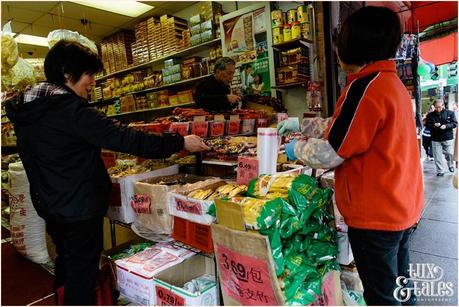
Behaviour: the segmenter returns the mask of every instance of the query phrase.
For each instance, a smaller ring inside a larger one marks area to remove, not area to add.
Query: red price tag
[[[217,136],[223,136],[224,134],[224,130],[225,126],[224,122],[214,122],[209,125],[211,125],[210,130],[210,136],[214,137]]]
[[[240,128],[240,121],[228,121],[227,124],[227,133],[228,135],[232,135],[239,134]]]
[[[189,201],[178,198],[175,198],[176,206],[176,210],[192,214],[198,215],[202,215],[202,208],[200,203],[196,202]]]
[[[185,304],[184,298],[176,294],[165,288],[158,285],[157,284],[155,288],[156,290],[156,296],[157,300],[156,305],[161,306],[184,306]]]
[[[194,134],[200,137],[207,137],[208,133],[208,123],[206,122],[193,122],[192,125],[192,134]]]
[[[288,114],[286,113],[277,113],[277,121],[280,122],[284,120],[287,120],[288,118]]]
[[[178,132],[180,135],[184,136],[188,135],[189,125],[189,123],[172,123],[170,129],[170,131],[174,132]]]
[[[266,261],[253,257],[239,254],[217,243],[217,260],[222,288],[225,293],[243,305],[256,305],[260,306],[265,305],[279,305],[274,294],[274,290],[269,277],[268,264]]]
[[[238,156],[237,181],[237,183],[240,184],[248,185],[250,181],[258,176],[258,159],[256,158]]]

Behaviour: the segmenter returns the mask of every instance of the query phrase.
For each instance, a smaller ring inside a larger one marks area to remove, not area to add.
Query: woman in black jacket
[[[103,69],[103,65],[97,54],[76,42],[60,41],[47,54],[44,65],[47,81],[36,85],[25,93],[21,99],[13,99],[7,103],[7,115],[13,123],[17,138],[18,151],[29,179],[31,197],[37,213],[46,221],[47,229],[56,246],[55,289],[64,287],[64,305],[92,305],[96,303],[95,287],[98,271],[100,255],[103,249],[103,219],[108,207],[108,197],[111,186],[111,181],[101,158],[101,148],[127,153],[147,158],[165,158],[180,150],[199,151],[208,149],[199,137],[193,135],[184,138],[178,134],[149,135],[108,118],[87,102],[88,93],[95,84],[94,74]]]

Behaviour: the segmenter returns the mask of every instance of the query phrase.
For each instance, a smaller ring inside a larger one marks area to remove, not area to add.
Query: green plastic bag
[[[337,249],[336,245],[328,242],[324,242],[316,241],[310,245],[306,253],[308,258],[312,259],[314,262],[318,264],[323,263],[329,260],[335,259],[337,255]]]
[[[291,298],[286,301],[287,304],[291,306],[305,306],[310,304],[314,302],[315,298],[313,294],[311,294],[308,290],[303,288],[299,288]]]
[[[276,275],[279,276],[282,274],[285,268],[285,263],[283,254],[282,249],[282,244],[279,229],[279,225],[275,225],[275,226],[269,229],[265,230],[260,230],[259,232],[264,235],[267,235],[269,239],[272,254],[275,266]],[[277,224],[279,224],[281,220],[277,220]]]
[[[214,217],[216,217],[216,207],[215,203],[212,203],[209,207],[206,213]]]

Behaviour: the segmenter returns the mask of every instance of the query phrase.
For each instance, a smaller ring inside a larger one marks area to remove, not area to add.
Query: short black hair
[[[103,65],[98,55],[86,47],[77,42],[61,40],[52,47],[46,56],[44,63],[44,70],[47,81],[59,84],[65,84],[66,82],[65,74],[70,75],[70,82],[75,83],[79,80],[84,73],[90,73],[94,74],[103,70]]]
[[[386,7],[380,7],[368,6],[360,9],[349,16],[344,23],[337,39],[337,47],[338,55],[343,63],[353,65],[363,65],[370,62],[381,60],[386,60],[395,56],[396,52],[401,41],[401,27],[400,20],[397,13]]]
[[[235,65],[235,61],[232,59],[228,57],[222,57],[218,59],[217,60],[214,65],[214,73],[218,72],[216,71],[219,70],[226,70],[226,66],[229,65]]]

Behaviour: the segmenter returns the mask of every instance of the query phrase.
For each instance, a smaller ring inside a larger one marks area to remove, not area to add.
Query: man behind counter
[[[241,97],[237,95],[231,94],[229,85],[233,78],[235,71],[235,61],[228,57],[222,57],[215,62],[214,70],[214,74],[198,85],[196,89],[196,101],[197,107],[205,109],[207,111],[219,111],[232,110],[241,101]]]

